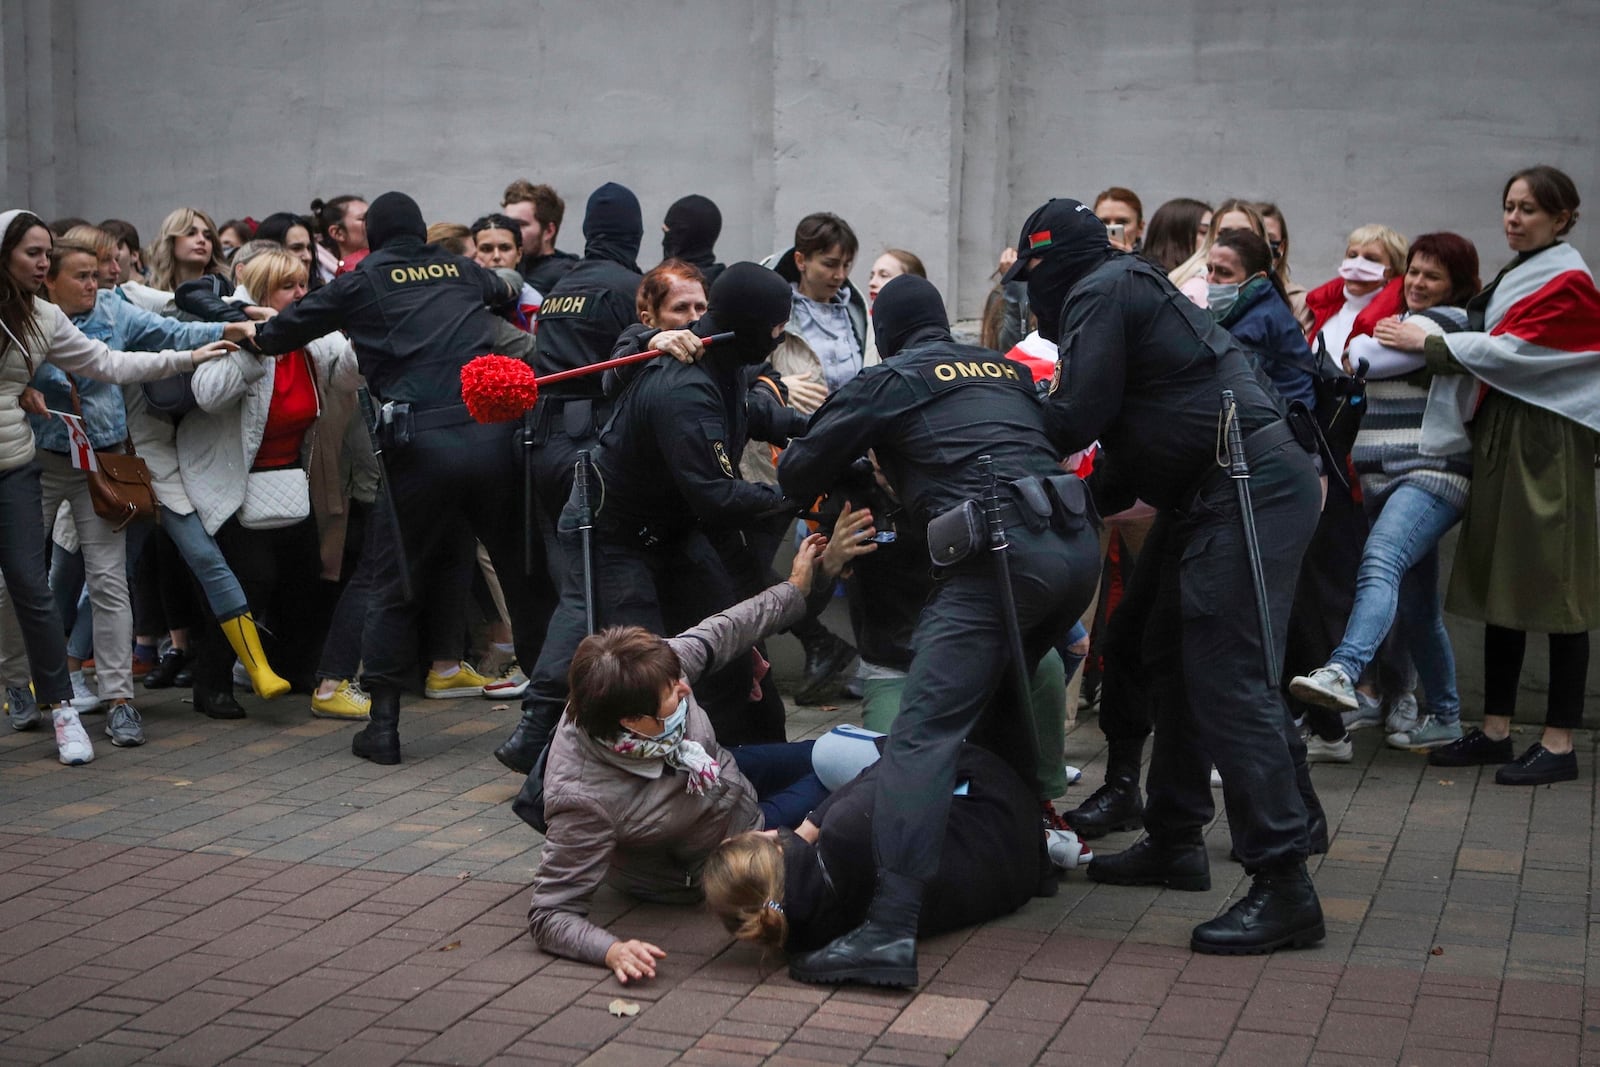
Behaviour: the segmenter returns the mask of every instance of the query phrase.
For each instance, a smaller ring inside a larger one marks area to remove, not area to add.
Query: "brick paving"
[[[1600,1064],[1600,973],[1589,938],[1596,867],[1594,736],[1581,733],[1582,781],[1535,791],[1496,787],[1489,772],[1435,769],[1360,732],[1354,764],[1313,769],[1334,832],[1331,851],[1312,864],[1328,918],[1328,942],[1314,950],[1235,960],[1191,955],[1187,931],[1243,890],[1223,819],[1209,830],[1214,889],[1201,895],[1094,885],[1078,874],[1010,918],[925,942],[916,992],[813,988],[791,982],[778,956],[733,943],[702,910],[643,905],[603,893],[597,918],[669,951],[656,981],[625,989],[601,972],[535,950],[525,930],[526,891],[541,841],[508,811],[517,782],[489,756],[516,710],[479,701],[409,702],[402,722],[406,763],[382,769],[349,757],[350,725],[309,719],[300,698],[266,706],[246,697],[247,721],[206,721],[175,694],[142,702],[150,744],[122,751],[99,739],[91,767],[61,768],[46,733],[0,735],[0,1064],[620,1064],[1233,1064]],[[1069,733],[1068,760],[1087,767],[1071,803],[1100,783],[1103,745],[1092,718]],[[813,736],[855,709],[793,709],[791,735]],[[633,1018],[607,1012],[617,996],[641,1007]],[[1124,833],[1100,845],[1113,851],[1134,839]]]

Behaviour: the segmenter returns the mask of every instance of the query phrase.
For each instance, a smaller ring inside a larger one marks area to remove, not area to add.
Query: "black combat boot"
[[[231,683],[215,687],[209,687],[197,679],[193,689],[193,699],[196,710],[210,718],[222,720],[231,720],[242,719],[246,717],[245,709],[238,703],[232,691]]]
[[[864,923],[817,950],[790,958],[790,977],[802,982],[828,984],[849,982],[909,988],[917,984],[916,936],[923,885],[915,880],[888,872],[879,872],[877,888]]]
[[[841,675],[857,658],[857,649],[819,623],[813,628],[794,631],[804,646],[806,654],[804,680],[795,695],[796,703],[811,705],[819,703],[836,694],[842,680]]]
[[[1308,947],[1325,939],[1324,921],[1319,901],[1303,860],[1261,871],[1256,875],[1248,893],[1221,916],[1197,926],[1192,933],[1191,949],[1198,953],[1227,955],[1265,954],[1282,947]]]
[[[1182,891],[1205,891],[1211,888],[1208,859],[1203,839],[1196,835],[1192,838],[1170,842],[1159,842],[1146,835],[1125,851],[1118,853],[1097,853],[1086,872],[1091,880],[1115,885],[1155,885]]]
[[[352,754],[380,765],[395,765],[401,762],[398,722],[400,710],[398,689],[388,686],[372,688],[368,725],[352,737]]]
[[[1114,832],[1139,829],[1142,825],[1143,805],[1139,787],[1139,777],[1143,740],[1133,741],[1124,739],[1110,742],[1105,783],[1093,793],[1077,808],[1066,814],[1065,819],[1082,839],[1096,839]]]
[[[524,776],[531,772],[539,756],[552,737],[560,715],[551,716],[540,704],[530,708],[525,704],[522,717],[511,735],[493,753],[496,759],[509,769]]]

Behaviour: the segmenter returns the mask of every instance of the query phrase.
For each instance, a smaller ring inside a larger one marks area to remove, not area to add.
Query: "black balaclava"
[[[771,337],[773,327],[786,323],[790,316],[792,293],[788,282],[775,272],[752,262],[731,264],[713,283],[708,300],[708,311],[693,329],[701,337],[729,331],[736,333],[735,338],[710,350],[714,354],[727,353],[739,363],[760,364],[768,358],[783,339]]]
[[[426,241],[426,225],[417,203],[406,193],[392,191],[384,193],[369,203],[366,224],[369,249],[375,252],[389,244],[411,242],[420,244]]]
[[[947,312],[937,288],[925,278],[909,274],[902,274],[893,278],[880,289],[871,311],[878,353],[885,361],[896,355],[912,341],[951,340]]]
[[[582,229],[586,242],[584,258],[609,260],[639,274],[637,257],[643,233],[642,212],[636,196],[631,190],[617,183],[606,183],[594,191],[588,199]]]
[[[1025,223],[1018,247],[1019,263],[1037,256],[1041,258],[1039,265],[1026,270],[1030,309],[1037,318],[1040,336],[1052,342],[1059,341],[1060,311],[1069,292],[1085,275],[1119,252],[1110,246],[1105,225],[1088,208],[1075,200],[1060,198],[1048,202]],[[1048,246],[1030,251],[1030,238],[1040,232],[1032,228],[1042,225],[1047,227]]]
[[[664,220],[666,229],[662,241],[664,259],[677,258],[703,268],[715,263],[714,247],[722,229],[722,217],[716,204],[708,198],[697,194],[691,194],[676,201],[668,210]]]

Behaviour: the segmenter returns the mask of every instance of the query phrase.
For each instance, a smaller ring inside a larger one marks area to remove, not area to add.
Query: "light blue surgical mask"
[[[660,720],[663,728],[661,736],[665,737],[683,731],[686,725],[687,709],[687,697],[683,697],[680,701],[675,711],[664,720]]]
[[[1214,317],[1220,319],[1230,311],[1238,300],[1240,285],[1236,283],[1218,284],[1208,284],[1208,307]]]

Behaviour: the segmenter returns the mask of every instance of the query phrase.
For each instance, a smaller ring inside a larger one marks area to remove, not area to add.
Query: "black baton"
[[[535,415],[538,408],[531,408],[523,413],[521,443],[522,449],[524,498],[523,503],[524,575],[532,577],[535,567],[535,538],[541,536],[537,523],[536,490],[534,464]]]
[[[1261,635],[1263,659],[1269,689],[1278,689],[1281,680],[1280,667],[1275,652],[1270,612],[1249,483],[1250,473],[1244,449],[1242,432],[1238,422],[1235,397],[1231,390],[1222,390],[1221,403],[1228,457],[1227,470],[1235,485]]]
[[[400,522],[391,491],[378,428],[377,413],[370,393],[366,385],[357,389],[357,398],[362,417],[367,429],[378,472],[378,485],[377,502],[382,509],[393,540],[394,552],[398,568],[401,593],[405,602],[413,601],[413,592]]]
[[[593,470],[591,454],[589,450],[580,450],[577,454],[574,480],[581,548],[582,572],[586,634],[593,635],[596,631],[595,592],[592,548],[594,523],[591,497],[591,474]]]
[[[1036,778],[1039,761],[1038,742],[1031,704],[1031,681],[1025,655],[1022,634],[1011,581],[1008,556],[1009,545],[1006,539],[998,487],[991,455],[982,455],[978,459],[984,482],[984,510],[987,521],[989,546],[1000,596],[1000,602],[1006,628],[1012,669],[1011,674],[1024,748],[1023,754],[1028,762],[1026,768],[1016,768],[1026,782]]]

